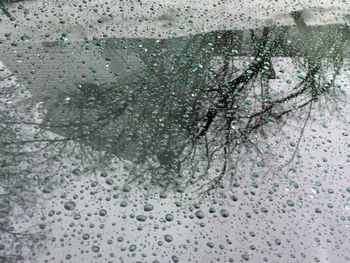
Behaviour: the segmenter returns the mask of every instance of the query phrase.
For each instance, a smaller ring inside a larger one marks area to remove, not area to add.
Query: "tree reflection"
[[[221,166],[214,182],[218,181],[227,174],[229,160],[238,149],[244,147],[259,149],[258,145],[252,139],[259,135],[268,133],[272,123],[280,127],[292,114],[301,113],[308,119],[313,108],[323,103],[329,103],[340,98],[334,95],[336,78],[342,66],[349,37],[349,29],[347,25],[306,26],[299,11],[292,14],[297,28],[272,26],[250,31],[248,40],[242,31],[226,31],[212,32],[179,39],[146,40],[107,39],[102,41],[106,48],[116,53],[123,48],[140,58],[142,69],[127,77],[119,76],[118,82],[105,84],[83,83],[77,84],[77,89],[70,94],[63,94],[56,104],[52,105],[43,125],[65,136],[61,141],[73,140],[131,161],[135,166],[135,176],[131,180],[146,181],[166,187],[192,184],[209,172],[214,159],[221,159]],[[277,88],[271,87],[271,79],[276,79],[276,75],[284,76],[281,71],[277,73],[274,67],[274,57],[289,57],[293,62],[287,66],[296,81],[282,84]],[[61,118],[56,118],[51,114],[61,108]],[[135,67],[135,62],[130,62],[131,69]],[[60,105],[64,99],[64,106]]]

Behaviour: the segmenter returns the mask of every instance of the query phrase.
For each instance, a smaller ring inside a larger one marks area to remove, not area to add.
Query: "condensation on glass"
[[[0,0],[0,262],[277,262],[350,262],[350,199],[349,166],[350,158],[348,89],[350,77],[350,5],[345,1],[249,1],[229,0],[223,1],[113,0],[53,0]]]

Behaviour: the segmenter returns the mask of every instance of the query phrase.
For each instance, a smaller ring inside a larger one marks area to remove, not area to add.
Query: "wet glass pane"
[[[51,0],[0,0],[0,262],[298,262],[350,262],[350,143],[349,139],[350,113],[349,102],[350,66],[350,4],[343,0],[326,1],[204,0],[136,0]]]

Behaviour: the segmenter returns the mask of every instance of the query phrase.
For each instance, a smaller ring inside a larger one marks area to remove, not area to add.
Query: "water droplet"
[[[75,209],[76,205],[73,201],[69,201],[65,203],[64,202],[64,207],[65,209],[70,211]]]
[[[102,216],[106,216],[107,215],[107,211],[104,209],[100,209],[99,211],[99,215]]]
[[[132,244],[133,245],[130,245],[128,250],[131,252],[134,252],[136,249],[137,248],[136,245]]]
[[[166,214],[165,218],[166,220],[166,221],[170,222],[174,220],[174,216],[171,214]]]
[[[214,243],[212,242],[208,242],[207,245],[208,247],[213,248],[214,247]]]
[[[319,213],[318,214],[322,213],[321,209],[319,208],[315,208],[315,213]]]
[[[171,235],[167,234],[164,236],[164,240],[167,242],[172,242],[173,241],[173,237]]]
[[[82,217],[81,216],[80,214],[76,214],[72,217],[76,220],[78,220]]]
[[[122,189],[123,192],[130,192],[131,191],[131,187],[128,185],[124,185]]]
[[[136,220],[140,222],[145,222],[146,220],[146,216],[142,215],[138,215],[137,217],[136,215]]]
[[[144,211],[148,212],[153,210],[153,205],[149,204],[146,204],[144,207]]]
[[[267,212],[268,214],[268,209],[264,207],[263,206],[260,210],[261,212],[266,214]]]
[[[96,253],[98,253],[100,250],[101,249],[97,246],[92,246],[91,250]]]
[[[281,245],[281,243],[282,243],[280,239],[275,239],[274,242],[276,245]]]
[[[199,219],[203,219],[205,216],[204,212],[200,210],[198,210],[195,214],[195,216]]]
[[[47,187],[43,188],[42,192],[45,194],[49,194],[53,192],[54,190],[54,188],[50,186],[45,186]]]
[[[179,258],[177,256],[173,255],[171,258],[173,262],[177,263],[178,261],[179,263]]]
[[[294,206],[294,202],[291,200],[287,200],[287,202],[286,202],[288,206],[293,207]]]
[[[220,212],[221,216],[226,218],[227,217],[229,216],[229,212],[225,209],[221,209]]]

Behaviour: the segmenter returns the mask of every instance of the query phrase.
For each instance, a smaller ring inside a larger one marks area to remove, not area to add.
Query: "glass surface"
[[[350,83],[350,5],[347,1],[225,0],[137,0],[65,0],[0,0],[0,262],[278,262],[329,262],[344,263],[350,261],[350,143],[349,139],[350,113],[348,88]]]

